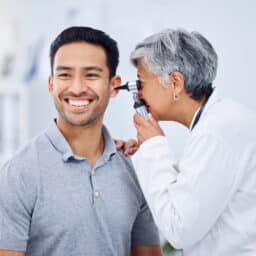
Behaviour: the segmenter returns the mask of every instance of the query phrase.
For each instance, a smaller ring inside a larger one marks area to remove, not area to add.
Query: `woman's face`
[[[170,112],[172,111],[173,95],[172,89],[170,84],[163,84],[158,76],[148,70],[144,63],[143,59],[139,59],[137,67],[137,76],[141,83],[141,88],[139,92],[140,98],[144,100],[146,104],[148,110],[153,116],[157,120],[170,120]]]

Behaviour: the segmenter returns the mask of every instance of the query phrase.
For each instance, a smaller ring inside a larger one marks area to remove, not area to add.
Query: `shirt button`
[[[94,196],[95,194],[95,196],[97,199],[100,195],[99,191],[95,191]]]

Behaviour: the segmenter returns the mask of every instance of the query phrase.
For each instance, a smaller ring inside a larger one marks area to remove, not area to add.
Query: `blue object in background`
[[[44,45],[44,41],[43,38],[39,38],[35,43],[36,44],[31,45],[28,50],[28,66],[27,70],[25,70],[24,82],[27,84],[28,83],[35,78],[35,77],[38,73],[40,60],[42,51]]]

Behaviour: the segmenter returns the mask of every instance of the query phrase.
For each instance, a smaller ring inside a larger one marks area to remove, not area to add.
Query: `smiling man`
[[[153,222],[152,217],[142,193],[129,158],[125,157],[121,151],[117,151],[110,135],[103,123],[103,116],[111,96],[115,96],[116,92],[114,88],[121,84],[121,79],[116,74],[119,56],[118,49],[115,41],[101,31],[86,27],[72,27],[63,31],[52,43],[50,52],[51,68],[51,75],[48,83],[49,91],[54,101],[58,113],[57,117],[44,132],[18,152],[3,168],[0,173],[0,256],[39,256],[43,255],[52,256],[74,255],[79,256],[129,256],[156,256],[161,255],[157,230]]]

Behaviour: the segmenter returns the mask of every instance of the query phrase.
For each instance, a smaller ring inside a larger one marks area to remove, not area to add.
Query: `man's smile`
[[[68,99],[66,100],[70,105],[75,106],[86,106],[90,104],[90,100],[74,100]]]
[[[98,98],[96,96],[94,97],[81,97],[67,96],[63,96],[65,97],[61,97],[64,101],[65,105],[72,111],[79,111],[88,109],[89,105]]]

